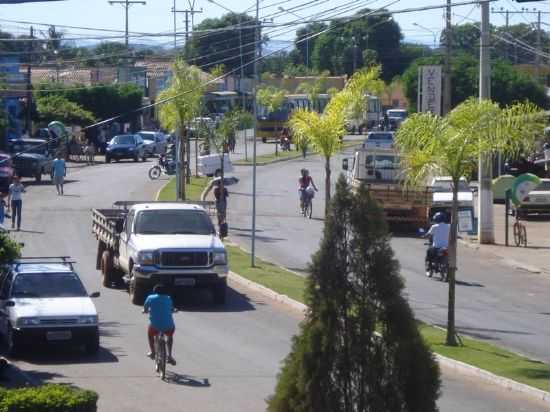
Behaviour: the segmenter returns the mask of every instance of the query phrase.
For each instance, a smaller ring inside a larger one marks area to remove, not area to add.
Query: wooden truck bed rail
[[[120,209],[92,209],[92,233],[95,234],[96,238],[104,243],[111,248],[118,249],[119,235],[122,229],[122,225],[127,212],[127,211]]]

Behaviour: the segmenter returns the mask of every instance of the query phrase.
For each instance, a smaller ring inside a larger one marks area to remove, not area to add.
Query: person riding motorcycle
[[[306,198],[309,194],[307,192],[308,186],[312,186],[315,191],[319,191],[313,181],[313,178],[309,175],[309,171],[306,169],[301,169],[301,176],[299,179],[299,188],[300,204],[300,208],[303,208],[304,202]]]
[[[448,248],[449,238],[450,226],[445,220],[445,214],[441,212],[437,212],[433,217],[433,223],[429,230],[424,237],[431,237],[431,246],[427,249],[426,260],[428,262],[433,262],[437,258],[439,250]]]

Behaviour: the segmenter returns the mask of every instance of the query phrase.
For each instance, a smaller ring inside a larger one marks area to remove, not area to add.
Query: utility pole
[[[480,244],[494,244],[494,223],[492,193],[492,157],[489,155],[482,155],[479,159],[479,167],[478,172],[480,188],[479,190],[478,207],[479,222],[478,225],[478,238]],[[489,1],[485,0],[480,2],[481,8],[481,26],[480,51],[479,101],[491,98],[491,77],[490,54],[490,25],[489,21],[490,17]]]
[[[173,17],[174,35],[174,50],[176,50],[177,46],[177,16],[175,12],[176,8],[177,10],[176,4],[176,0],[173,0],[173,4],[174,4],[172,9],[173,13]]]
[[[189,18],[191,15],[191,30],[193,29],[194,15],[198,14],[203,12],[202,7],[199,11],[194,9],[194,1],[192,5],[190,2],[190,8],[182,10],[177,10],[175,6],[175,0],[174,1],[174,6],[171,11],[174,13],[174,46],[176,46],[176,13],[185,13],[185,58],[188,59],[188,51],[189,29],[189,24],[190,20]]]
[[[26,123],[25,125],[28,136],[32,136],[32,74],[32,60],[33,56],[32,52],[34,45],[33,41],[34,35],[34,30],[32,25],[30,28],[29,56],[29,60],[27,68],[27,102]]]
[[[254,47],[255,53],[254,52],[253,75],[253,111],[254,127],[253,156],[253,182],[252,205],[252,227],[251,250],[251,266],[255,268],[255,251],[256,229],[256,165],[257,143],[257,101],[256,97],[258,78],[258,68],[257,61],[259,54],[258,47],[260,43],[260,35],[259,4],[259,0],[256,0],[255,30],[254,35],[255,43]]]
[[[537,80],[540,81],[541,79],[541,61],[542,43],[542,39],[541,32],[542,34],[541,25],[541,11],[538,11],[537,16],[537,49],[538,53],[536,55],[536,72]]]
[[[451,103],[452,99],[451,90],[452,85],[451,76],[451,58],[452,36],[452,26],[451,15],[452,11],[451,6],[451,0],[447,0],[446,13],[446,43],[445,47],[444,78],[443,111],[443,116],[451,111]]]
[[[140,0],[109,0],[109,4],[112,5],[119,4],[123,6],[125,10],[125,45],[127,54],[129,54],[129,9],[132,5],[137,4],[145,5],[147,2]],[[125,66],[124,82],[127,82],[129,78],[129,61],[127,55]]]

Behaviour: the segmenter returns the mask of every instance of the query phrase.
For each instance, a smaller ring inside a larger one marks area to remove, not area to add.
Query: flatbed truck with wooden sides
[[[227,255],[223,244],[216,232],[209,215],[203,206],[209,206],[209,202],[186,203],[182,202],[123,202],[115,202],[115,209],[92,209],[92,231],[98,241],[96,264],[96,268],[101,271],[104,286],[109,287],[115,284],[127,283],[132,303],[141,305],[154,286],[160,283],[169,287],[175,292],[183,288],[210,288],[216,305],[225,303],[228,268]]]

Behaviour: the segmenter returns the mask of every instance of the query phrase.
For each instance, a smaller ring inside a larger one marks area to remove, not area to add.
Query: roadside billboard
[[[438,65],[428,65],[426,66],[420,66],[418,77],[419,82],[418,93],[418,112],[430,112],[434,114],[441,115],[442,80],[442,66]]]

